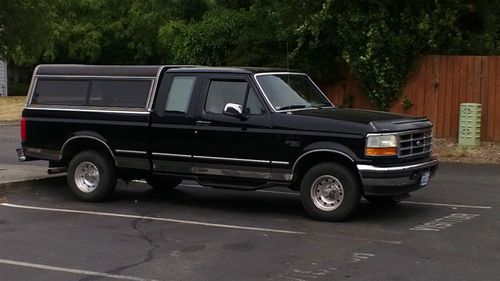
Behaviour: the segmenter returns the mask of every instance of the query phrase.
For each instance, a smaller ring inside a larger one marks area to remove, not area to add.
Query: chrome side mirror
[[[233,103],[227,103],[224,108],[224,112],[223,110],[224,115],[226,115],[236,117],[241,117],[243,114],[243,110],[242,105],[237,104]]]

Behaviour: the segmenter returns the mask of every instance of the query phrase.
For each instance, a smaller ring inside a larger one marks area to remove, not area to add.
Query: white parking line
[[[427,202],[407,201],[401,201],[401,203],[412,204],[422,205],[441,206],[447,207],[462,208],[482,209],[490,209],[493,207],[489,206],[485,206],[465,205],[453,204],[437,203]]]
[[[244,230],[266,232],[289,234],[300,235],[307,234],[304,232],[276,229],[242,226],[204,222],[185,220],[173,219],[169,218],[155,217],[135,215],[101,212],[86,211],[82,210],[67,209],[51,208],[21,205],[6,203],[1,203],[0,206],[24,209],[58,212],[83,214],[103,216],[127,218],[148,220],[169,222],[183,224],[195,225],[199,225],[208,227],[212,227]]]
[[[0,203],[0,206],[23,209],[70,213],[93,215],[113,217],[126,218],[139,219],[170,222],[183,224],[198,225],[212,227],[247,230],[254,231],[278,233],[298,235],[307,235],[308,233],[304,232],[285,230],[242,226],[221,224],[209,223],[203,222],[182,220],[158,217],[154,217],[135,215],[88,211],[81,210],[67,209],[51,208],[31,206],[7,203]],[[341,239],[366,241],[390,244],[400,244],[403,242],[399,241],[384,240],[361,238],[357,237],[345,236],[330,234],[319,234],[315,233],[315,235],[326,237],[333,237]]]
[[[40,264],[16,261],[12,260],[0,259],[0,264],[4,264],[18,266],[33,268],[41,269],[45,270],[61,272],[77,274],[91,276],[108,278],[115,279],[125,280],[140,281],[158,281],[155,279],[148,279],[130,276],[122,275],[118,275],[91,271],[83,270],[68,268],[52,266]]]

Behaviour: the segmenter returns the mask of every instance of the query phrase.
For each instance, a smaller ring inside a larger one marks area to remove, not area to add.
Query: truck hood
[[[316,109],[292,111],[285,113],[291,115],[314,119],[320,119],[323,121],[330,120],[338,122],[362,125],[366,125],[366,132],[391,132],[425,128],[432,127],[431,122],[425,117],[416,117],[408,115],[376,111],[355,109],[329,108],[325,108],[323,109]]]

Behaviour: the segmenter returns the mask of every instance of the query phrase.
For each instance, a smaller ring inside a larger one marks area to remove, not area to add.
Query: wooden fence
[[[459,108],[461,103],[467,102],[482,103],[481,141],[500,141],[500,56],[446,56],[432,55],[423,57],[407,82],[399,99],[391,107],[389,111],[419,116],[427,116],[434,123],[434,133],[436,137],[457,139],[458,134]],[[357,108],[372,109],[367,96],[363,94],[353,77],[348,73],[344,73],[345,80],[333,83],[322,88],[330,99],[336,104],[342,104],[345,97],[352,96],[352,107]],[[405,96],[414,104],[409,108],[405,110],[402,101]]]

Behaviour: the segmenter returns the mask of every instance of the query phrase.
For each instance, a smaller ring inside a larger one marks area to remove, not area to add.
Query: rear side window
[[[170,89],[168,94],[167,101],[165,107],[165,111],[170,112],[174,112],[187,113],[189,104],[192,94],[196,78],[197,77],[186,77],[178,76],[173,78]]]
[[[151,82],[147,80],[93,80],[89,98],[88,105],[93,106],[101,106],[106,107],[110,106],[115,107],[145,107]]]
[[[77,80],[42,80],[38,79],[32,99],[33,104],[62,105],[85,105],[86,103],[88,91],[90,83],[89,81]]]
[[[106,107],[116,107],[139,108],[145,108],[151,85],[151,80],[143,80],[107,79],[84,79],[78,80],[62,79],[58,80],[54,79],[38,79],[36,85],[31,103],[34,104],[57,105],[93,106]]]

